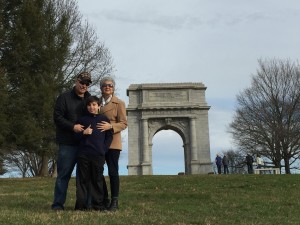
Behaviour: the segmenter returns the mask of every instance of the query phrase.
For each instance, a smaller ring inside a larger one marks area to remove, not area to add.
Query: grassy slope
[[[195,175],[191,176],[121,176],[120,210],[114,213],[82,212],[73,211],[75,200],[75,180],[71,179],[67,200],[65,212],[54,212],[49,209],[52,202],[55,179],[49,178],[5,179],[0,179],[0,224],[119,224],[205,224],[209,225],[220,224],[253,224],[257,225],[292,224],[300,224],[300,175]]]

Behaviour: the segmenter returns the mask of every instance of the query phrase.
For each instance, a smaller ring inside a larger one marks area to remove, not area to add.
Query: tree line
[[[108,48],[100,41],[94,29],[88,22],[84,20],[78,9],[77,2],[73,0],[14,0],[8,1],[0,0],[0,106],[0,174],[4,173],[12,167],[18,169],[23,177],[30,176],[47,176],[54,171],[56,147],[55,140],[55,129],[52,117],[54,103],[58,95],[73,86],[74,79],[80,71],[90,71],[95,85],[104,76],[111,76],[114,70],[113,61]]]

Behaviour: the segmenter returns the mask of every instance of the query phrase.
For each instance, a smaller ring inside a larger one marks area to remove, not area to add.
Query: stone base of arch
[[[152,175],[152,165],[149,163],[143,163],[140,165],[129,165],[127,166],[128,170],[128,175]],[[203,164],[196,163],[192,164],[191,162],[191,171],[189,172],[186,171],[183,173],[191,175],[194,174],[208,174],[212,172],[212,163],[201,163]]]

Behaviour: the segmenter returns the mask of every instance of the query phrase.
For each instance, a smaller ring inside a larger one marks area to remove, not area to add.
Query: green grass
[[[110,224],[131,224],[175,224],[179,225],[190,224],[223,225],[247,224],[260,225],[291,224],[300,224],[300,175],[195,175],[191,176],[122,176],[119,204],[120,210],[114,213],[88,212],[82,212],[74,211],[75,197],[75,178],[70,181],[65,211],[56,212],[49,209],[53,198],[54,178],[1,179],[0,180],[0,224],[48,224],[54,224],[58,225],[65,224]]]

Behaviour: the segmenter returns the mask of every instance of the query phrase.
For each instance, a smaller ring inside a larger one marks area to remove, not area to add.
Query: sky
[[[110,50],[115,66],[115,71],[117,94],[127,105],[129,100],[126,91],[130,84],[153,83],[201,82],[207,87],[206,94],[207,104],[211,107],[208,113],[209,117],[209,129],[211,158],[214,162],[215,154],[235,147],[232,138],[228,132],[228,127],[233,117],[236,106],[236,96],[243,90],[251,85],[251,76],[255,74],[258,67],[258,59],[285,59],[298,60],[300,49],[299,27],[300,21],[300,0],[294,0],[160,0],[78,0],[78,9],[83,16],[94,28],[101,42]],[[161,131],[154,136],[153,143],[153,174],[176,174],[184,171],[183,142],[179,135],[173,131]],[[127,135],[127,130],[122,133],[124,139],[123,148],[120,158],[120,175],[127,175],[128,154]]]

